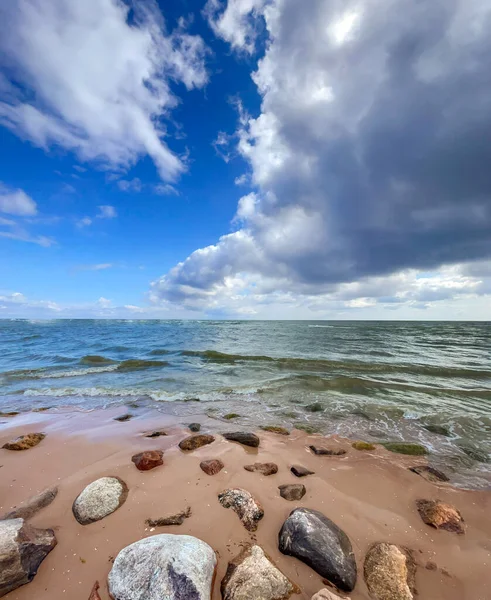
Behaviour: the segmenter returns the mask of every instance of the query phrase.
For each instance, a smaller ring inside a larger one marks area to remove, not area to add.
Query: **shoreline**
[[[378,445],[374,451],[353,450],[350,440],[336,436],[328,438],[295,430],[288,436],[257,430],[261,445],[255,450],[224,439],[220,433],[242,429],[238,424],[218,422],[195,410],[189,421],[201,422],[201,432],[214,434],[215,442],[188,453],[180,450],[177,444],[190,434],[182,417],[150,410],[122,423],[114,420],[126,411],[119,407],[89,412],[71,409],[32,413],[1,419],[0,444],[25,433],[41,431],[48,435],[38,446],[21,452],[0,451],[0,475],[2,479],[1,515],[48,487],[59,486],[57,498],[29,521],[33,526],[54,529],[59,545],[46,557],[33,581],[9,593],[8,600],[64,598],[87,600],[95,581],[99,580],[101,600],[109,599],[106,583],[112,560],[125,545],[158,533],[189,534],[205,541],[217,552],[218,563],[212,600],[220,600],[220,584],[229,563],[247,542],[256,541],[277,566],[302,592],[291,597],[306,600],[325,586],[320,576],[299,560],[279,553],[277,539],[283,522],[294,508],[303,507],[319,510],[336,523],[350,537],[358,567],[358,579],[351,600],[370,599],[363,575],[363,561],[368,548],[375,542],[389,542],[413,549],[417,563],[416,584],[420,600],[484,600],[489,597],[489,572],[491,565],[491,492],[458,489],[449,484],[432,484],[407,468],[427,463],[426,457],[395,454]],[[127,500],[117,511],[98,522],[82,526],[73,518],[72,503],[86,485],[103,476],[118,476],[130,488]],[[424,525],[414,504],[421,498],[444,501],[457,507],[466,522],[466,534],[460,536]],[[265,514],[254,534],[246,531],[233,511],[222,508],[216,496],[231,486],[246,489],[263,505]],[[139,451],[162,449],[164,465],[146,472],[137,471],[130,458]],[[191,516],[179,525],[150,528],[144,521],[178,513],[191,506]],[[280,497],[278,485],[303,482],[308,491],[301,500],[290,502]],[[345,456],[316,456],[307,447],[321,442],[348,451]],[[268,477],[242,468],[255,462],[277,463],[279,472]],[[226,468],[210,477],[199,468],[200,461],[219,458]],[[291,464],[301,464],[316,473],[298,480],[290,471]],[[144,432],[165,429],[166,436],[146,439]],[[428,562],[437,564],[435,571],[425,568]]]

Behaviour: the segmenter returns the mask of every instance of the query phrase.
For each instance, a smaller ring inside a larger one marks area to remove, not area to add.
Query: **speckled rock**
[[[306,487],[302,484],[286,484],[279,486],[279,488],[281,497],[287,500],[292,501],[297,501],[303,498],[306,492]]]
[[[73,503],[72,511],[77,521],[82,525],[86,525],[102,519],[117,510],[126,500],[128,493],[128,489],[124,481],[116,477],[103,477],[88,485],[80,494]]]
[[[230,441],[234,441],[247,446],[254,447],[258,447],[260,443],[258,436],[252,433],[244,432],[229,432],[222,434],[224,438]]]
[[[17,507],[13,510],[1,517],[3,519],[12,519],[21,518],[25,520],[29,519],[42,509],[51,504],[56,497],[59,489],[55,487],[46,490],[30,498]]]
[[[298,593],[300,591],[271,563],[260,546],[254,545],[244,548],[239,555],[229,562],[225,576],[221,584],[221,591],[223,600],[287,600],[294,592]]]
[[[147,450],[149,451],[144,451],[133,456],[131,460],[140,471],[147,471],[159,466],[163,465],[163,452],[160,450]]]
[[[197,434],[188,437],[183,440],[178,444],[181,450],[187,451],[191,451],[206,445],[213,443],[215,440],[214,436],[206,434]]]
[[[24,450],[29,449],[39,444],[46,436],[44,433],[28,433],[30,434],[23,435],[9,442],[5,443],[2,447],[4,449],[14,451],[20,451]]]
[[[225,491],[219,494],[218,499],[224,508],[232,508],[239,517],[245,528],[249,531],[257,531],[258,523],[264,516],[264,511],[260,503],[246,490],[239,488],[225,490]]]
[[[420,499],[416,501],[417,508],[423,522],[438,529],[442,529],[459,534],[464,534],[465,530],[463,525],[464,521],[459,511],[453,506],[438,500],[435,501]]]
[[[117,556],[108,577],[109,592],[113,600],[210,600],[212,583],[216,564],[215,552],[208,544],[194,537],[186,535],[160,534],[137,541],[121,550]]]
[[[209,460],[205,460],[200,463],[200,468],[208,475],[214,475],[221,471],[225,467],[222,461],[218,459],[211,459]]]
[[[428,481],[435,483],[447,482],[449,481],[449,477],[441,471],[433,467],[426,465],[420,465],[422,466],[410,467],[409,470],[419,475]]]
[[[312,596],[311,600],[350,600],[350,598],[345,596],[341,597],[335,594],[331,591],[326,588],[324,588]]]
[[[305,477],[305,476],[314,474],[316,473],[300,465],[294,465],[291,467],[291,471],[295,476],[300,477]]]
[[[21,518],[0,521],[0,597],[5,595],[19,587],[32,581],[41,563],[56,545],[57,541],[53,531],[49,529],[39,529],[31,527]]]
[[[374,600],[413,600],[414,596],[415,564],[411,554],[407,549],[386,543],[378,543],[370,548],[365,558],[364,569],[364,575],[367,586]]]
[[[293,556],[304,562],[324,578],[331,582],[340,590],[349,592],[353,590],[356,583],[357,569],[355,558],[349,538],[339,527],[319,511],[303,508],[297,508],[291,512],[281,529],[279,536],[279,549],[284,554]]]
[[[190,431],[195,433],[199,432],[201,428],[201,424],[199,423],[190,423],[188,427]]]
[[[244,469],[250,472],[258,472],[265,476],[276,474],[278,471],[278,466],[274,463],[256,463],[244,466]]]
[[[322,447],[311,445],[309,447],[312,452],[317,455],[330,456],[342,456],[346,454],[346,450],[338,448],[332,448]]]

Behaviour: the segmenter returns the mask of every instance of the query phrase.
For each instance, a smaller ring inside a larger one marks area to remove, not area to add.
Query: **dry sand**
[[[20,434],[41,431],[48,435],[37,447],[21,452],[0,450],[0,514],[5,513],[34,494],[54,485],[60,488],[53,504],[38,513],[31,521],[34,526],[54,528],[59,543],[42,564],[33,582],[10,593],[7,600],[87,600],[94,582],[99,579],[101,600],[108,600],[106,581],[112,560],[123,547],[144,537],[164,532],[194,535],[210,544],[218,553],[218,569],[212,600],[220,599],[220,584],[229,560],[237,554],[244,543],[258,542],[278,567],[303,590],[296,598],[307,599],[324,586],[320,576],[297,559],[281,555],[277,545],[278,533],[289,512],[299,506],[320,510],[347,533],[353,545],[359,572],[356,588],[351,594],[352,600],[368,600],[369,596],[363,578],[363,561],[367,548],[375,541],[385,541],[413,548],[419,566],[416,578],[419,600],[491,600],[491,492],[458,490],[447,484],[435,485],[408,471],[407,467],[425,463],[424,458],[395,455],[380,447],[371,453],[352,450],[349,440],[330,438],[329,443],[349,450],[345,457],[314,456],[308,449],[308,443],[324,443],[326,439],[294,430],[289,437],[259,431],[262,445],[257,449],[246,448],[216,435],[216,441],[191,453],[183,453],[176,444],[191,433],[173,417],[151,412],[123,423],[112,420],[125,410],[110,410],[96,412],[60,411],[53,413],[34,413],[0,420],[0,445]],[[86,485],[97,478],[114,474],[128,483],[129,495],[125,504],[109,517],[85,527],[77,523],[71,509],[73,501]],[[466,523],[466,535],[458,535],[430,528],[421,521],[415,506],[417,498],[439,499],[454,505],[461,511]],[[254,535],[246,531],[233,511],[222,508],[217,499],[217,494],[229,487],[244,487],[263,504],[265,515]],[[131,455],[146,449],[163,449],[164,465],[147,472],[139,472],[131,461]],[[151,529],[145,523],[146,519],[164,517],[181,511],[191,505],[192,516],[181,525]],[[288,502],[280,497],[278,485],[301,482],[308,488],[305,496],[300,502]],[[269,477],[244,470],[243,466],[257,461],[277,463],[279,472]],[[220,457],[226,467],[216,476],[208,476],[198,467],[201,460]],[[289,470],[291,464],[302,464],[316,474],[298,480]],[[163,428],[169,435],[153,439],[145,438],[142,433]],[[213,421],[202,416],[203,432],[213,431]],[[438,570],[426,570],[428,560],[437,564]]]

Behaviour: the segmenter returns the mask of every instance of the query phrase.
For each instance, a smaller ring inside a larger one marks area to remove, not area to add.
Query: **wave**
[[[97,355],[86,355],[79,360],[80,364],[95,365],[113,364],[115,361],[109,358],[103,356]]]

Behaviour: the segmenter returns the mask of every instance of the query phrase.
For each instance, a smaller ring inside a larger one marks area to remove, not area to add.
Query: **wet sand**
[[[38,492],[55,485],[60,489],[55,501],[31,519],[33,526],[54,528],[59,543],[42,564],[33,582],[6,595],[7,600],[51,600],[56,599],[87,600],[94,582],[99,579],[101,600],[109,600],[106,582],[113,558],[123,547],[142,538],[160,533],[191,534],[207,542],[218,554],[218,567],[212,599],[220,599],[220,584],[228,563],[245,543],[258,542],[282,572],[300,587],[302,593],[291,598],[308,599],[324,585],[320,576],[297,559],[282,555],[278,550],[278,532],[292,509],[301,506],[320,510],[346,532],[352,543],[358,566],[358,581],[351,600],[370,599],[363,578],[363,560],[368,547],[375,542],[385,541],[413,548],[418,566],[416,582],[420,600],[489,600],[491,596],[491,492],[456,489],[448,484],[433,484],[406,469],[426,462],[425,458],[396,455],[381,447],[369,452],[354,451],[349,440],[329,437],[329,444],[349,450],[345,457],[314,456],[308,449],[309,443],[324,444],[327,438],[294,430],[289,437],[260,431],[261,446],[254,450],[226,440],[217,432],[217,422],[204,416],[190,420],[202,422],[202,432],[217,434],[215,443],[186,454],[178,448],[179,441],[190,434],[181,418],[149,412],[122,423],[113,420],[125,411],[120,409],[94,412],[66,411],[35,413],[0,419],[0,446],[18,435],[42,430],[48,436],[36,447],[19,453],[0,449],[0,511],[2,515]],[[82,527],[72,515],[72,502],[88,483],[107,475],[120,476],[129,486],[129,495],[124,505],[104,520]],[[458,535],[428,527],[421,520],[414,504],[417,498],[440,499],[457,507],[466,521],[466,534]],[[242,487],[251,492],[266,511],[256,533],[247,532],[234,512],[219,505],[217,494],[230,487]],[[147,448],[164,450],[164,465],[147,472],[137,471],[130,456]],[[181,525],[150,529],[144,520],[168,516],[183,511],[189,505],[193,514]],[[302,500],[292,503],[280,497],[278,486],[287,483],[303,483],[308,491]],[[244,470],[243,466],[255,462],[276,462],[279,472],[269,477]],[[218,475],[208,476],[199,469],[200,461],[219,457],[226,466]],[[298,480],[290,471],[291,464],[301,464],[316,473]],[[151,439],[141,434],[163,428],[169,435]],[[222,431],[239,429],[231,423],[218,427]],[[424,568],[428,560],[439,566],[435,571]]]

